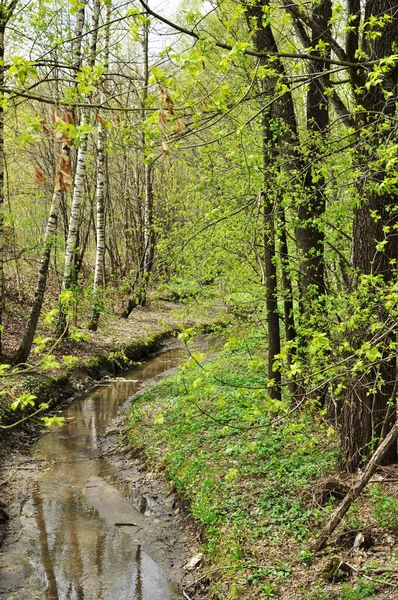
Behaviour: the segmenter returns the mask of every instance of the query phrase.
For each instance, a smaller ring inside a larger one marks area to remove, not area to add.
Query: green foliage
[[[38,354],[44,351],[50,342],[54,340],[50,337],[43,337],[39,335],[34,338],[35,347],[34,348],[34,354]]]
[[[63,357],[62,357],[67,367],[70,367],[79,362],[79,358],[75,356],[67,355],[63,355]]]
[[[24,392],[18,396],[11,404],[11,409],[14,411],[19,410],[23,410],[29,407],[34,407],[37,396],[28,392]]]
[[[60,364],[56,358],[55,355],[49,354],[44,356],[40,364],[40,367],[42,371],[51,370],[56,370],[60,368]]]
[[[54,417],[42,417],[43,424],[45,427],[50,429],[55,426],[58,427],[62,427],[65,423],[65,418],[56,416],[52,416]]]
[[[377,583],[373,581],[369,581],[364,579],[359,579],[355,586],[352,586],[349,582],[342,583],[341,588],[341,594],[340,596],[341,600],[362,600],[369,597],[373,596],[377,591]]]
[[[391,530],[395,530],[398,529],[398,500],[387,495],[377,483],[371,486],[371,496],[374,516],[380,526],[385,527]]]
[[[130,413],[130,444],[147,447],[149,461],[161,463],[181,494],[189,500],[192,513],[206,528],[208,553],[227,564],[246,567],[245,556],[249,548],[252,557],[258,539],[288,537],[299,547],[319,524],[320,514],[303,491],[310,488],[312,481],[333,467],[336,455],[333,449],[319,455],[310,415],[305,412],[285,417],[285,406],[276,407],[267,396],[267,379],[261,368],[246,369],[253,355],[262,356],[267,340],[258,332],[231,339],[217,358],[209,361],[198,355],[179,368],[179,372],[145,393],[133,406]],[[279,584],[291,575],[290,568],[283,564],[265,568],[247,579],[246,585],[254,587],[259,598],[267,594],[274,594]],[[311,556],[304,554],[302,559],[310,562]],[[318,422],[319,431],[327,430]]]
[[[37,69],[33,62],[24,58],[20,56],[14,56],[10,58],[11,65],[8,68],[7,74],[12,77],[16,81],[17,85],[24,86],[29,82],[29,79],[38,79],[38,74]],[[34,122],[31,121],[31,124],[35,131],[39,131],[37,127],[35,127]],[[39,120],[38,118],[36,122]]]
[[[83,331],[79,331],[76,327],[71,327],[70,330],[69,335],[71,339],[78,342],[81,341],[88,341],[89,339],[88,334]]]

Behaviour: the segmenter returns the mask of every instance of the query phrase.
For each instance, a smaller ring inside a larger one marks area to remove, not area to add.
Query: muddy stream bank
[[[197,537],[193,525],[180,509],[178,500],[166,482],[154,474],[146,472],[144,465],[123,456],[115,436],[107,436],[104,446],[104,435],[128,399],[139,391],[146,382],[168,374],[188,356],[182,347],[172,347],[110,382],[104,382],[92,391],[75,400],[62,414],[67,420],[67,425],[44,435],[32,448],[30,457],[20,457],[14,467],[22,478],[22,484],[17,496],[13,525],[0,554],[0,599],[5,600],[81,600],[176,600],[181,598],[177,583],[183,574],[183,565],[196,549]],[[202,348],[210,344],[202,340],[198,345]]]

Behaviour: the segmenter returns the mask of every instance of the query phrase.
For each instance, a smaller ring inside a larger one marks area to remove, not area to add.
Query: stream
[[[0,598],[10,600],[177,600],[181,598],[177,585],[170,580],[162,566],[166,564],[167,534],[162,532],[162,519],[151,508],[151,499],[144,496],[126,498],[126,488],[118,480],[116,470],[100,454],[98,441],[117,414],[120,405],[139,390],[143,383],[165,373],[188,358],[183,348],[174,348],[164,352],[125,373],[121,377],[101,385],[76,400],[62,413],[68,424],[43,436],[32,448],[31,456],[40,466],[40,472],[24,502],[21,511],[22,530],[20,537],[1,555]],[[173,547],[173,540],[168,540],[169,547]]]

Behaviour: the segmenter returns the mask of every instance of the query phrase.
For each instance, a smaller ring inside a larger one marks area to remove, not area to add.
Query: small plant
[[[362,600],[372,596],[376,593],[377,589],[377,583],[372,581],[368,581],[361,579],[359,579],[355,588],[348,583],[343,583],[341,587],[341,600]]]
[[[22,392],[11,404],[11,409],[14,411],[19,410],[23,410],[29,406],[33,407],[35,405],[36,395],[26,392]]]
[[[390,529],[398,529],[398,500],[391,497],[386,494],[379,485],[374,485],[371,491],[372,502],[374,506],[373,510],[374,516],[380,526]]]
[[[345,522],[349,529],[354,530],[360,529],[364,527],[364,523],[359,517],[359,505],[355,501],[351,507],[345,518]]]
[[[313,559],[313,554],[310,550],[306,549],[302,549],[299,554],[304,563],[309,564],[311,564]]]
[[[300,599],[301,600],[331,600],[331,595],[327,592],[323,590],[323,586],[317,582],[311,592],[307,593],[308,592],[304,593]],[[299,589],[303,593],[304,591],[304,587]]]

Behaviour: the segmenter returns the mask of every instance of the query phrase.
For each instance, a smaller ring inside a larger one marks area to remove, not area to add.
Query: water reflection
[[[110,421],[116,416],[119,405],[138,390],[140,383],[174,367],[187,357],[182,350],[172,350],[131,371],[124,379],[98,388],[72,404],[64,414],[68,425],[43,437],[36,445],[33,452],[35,458],[46,459],[49,464],[35,486],[31,498],[25,505],[23,513],[24,530],[23,534],[27,550],[27,557],[35,570],[29,582],[32,593],[31,598],[44,598],[48,600],[170,600],[180,598],[176,589],[150,555],[152,549],[145,546],[145,529],[151,526],[151,518],[132,507],[122,494],[108,483],[114,475],[107,464],[98,458],[98,439]],[[114,526],[118,522],[132,524],[129,526]]]

